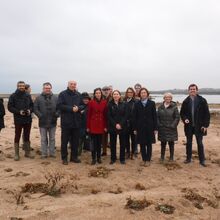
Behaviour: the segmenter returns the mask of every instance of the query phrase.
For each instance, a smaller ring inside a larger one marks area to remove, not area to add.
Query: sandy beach
[[[193,163],[184,165],[185,153],[185,139],[182,122],[178,125],[179,139],[175,146],[175,162],[162,164],[159,162],[160,152],[160,145],[158,141],[153,147],[153,161],[149,167],[140,167],[141,157],[140,153],[135,160],[127,160],[125,166],[117,162],[113,165],[109,165],[110,157],[110,151],[107,156],[103,158],[103,165],[90,166],[91,159],[90,152],[84,152],[81,158],[82,164],[75,164],[71,163],[67,166],[62,165],[60,157],[60,125],[56,132],[56,159],[49,158],[42,160],[40,156],[40,137],[37,117],[33,118],[31,137],[31,144],[34,149],[35,159],[24,158],[24,152],[20,148],[21,160],[17,162],[13,160],[14,152],[13,144],[14,134],[13,115],[7,111],[5,118],[6,128],[0,132],[0,171],[1,175],[0,182],[0,220],[8,219],[51,220],[59,219],[66,220],[75,219],[79,220],[94,219],[99,220],[106,219],[146,219],[157,220],[161,219],[200,220],[220,220],[220,209],[219,205],[220,195],[220,116],[218,112],[212,115],[211,124],[208,130],[208,136],[204,138],[207,168],[199,166],[195,140],[193,147]],[[169,153],[167,148],[166,155],[168,159]]]

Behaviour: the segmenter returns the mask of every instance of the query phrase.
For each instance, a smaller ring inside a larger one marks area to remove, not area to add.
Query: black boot
[[[14,143],[15,153],[14,159],[15,161],[19,161],[20,160],[19,151],[19,143]]]
[[[161,156],[160,161],[163,162],[165,158],[166,144],[166,142],[161,142]]]
[[[92,161],[91,165],[95,165],[96,163],[96,153],[93,149],[92,154]]]
[[[171,161],[174,161],[174,142],[169,142],[170,158],[169,160]]]

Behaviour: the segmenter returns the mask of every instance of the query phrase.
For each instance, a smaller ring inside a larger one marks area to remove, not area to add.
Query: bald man
[[[61,115],[61,154],[62,160],[64,165],[68,165],[68,152],[67,147],[69,140],[71,144],[71,151],[70,162],[78,163],[82,162],[78,159],[79,133],[80,129],[80,123],[81,119],[80,112],[82,104],[82,98],[80,93],[76,90],[77,86],[77,82],[73,80],[68,82],[68,86],[67,89],[61,92],[58,97],[58,102],[57,106],[60,111]]]

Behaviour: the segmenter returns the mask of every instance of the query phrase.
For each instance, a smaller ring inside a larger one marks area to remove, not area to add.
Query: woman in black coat
[[[161,161],[163,162],[164,160],[166,148],[167,143],[168,143],[170,152],[170,161],[174,161],[174,142],[178,140],[178,136],[177,127],[178,124],[180,119],[180,115],[178,109],[178,108],[175,102],[172,102],[172,94],[170,93],[165,93],[164,96],[164,101],[158,108],[158,140],[161,141]]]
[[[1,129],[5,127],[4,122],[5,108],[4,107],[3,100],[1,97],[0,102],[0,132],[1,130]]]
[[[125,136],[126,140],[126,158],[127,158],[133,159],[134,153],[135,155],[136,145],[136,137],[134,133],[134,122],[135,104],[136,103],[135,96],[135,92],[133,88],[132,87],[128,87],[126,91],[124,100],[127,104],[128,116],[127,123],[127,127]]]
[[[134,131],[137,136],[137,143],[139,143],[141,148],[141,152],[143,163],[143,165],[149,165],[151,160],[152,152],[152,143],[155,143],[155,135],[157,131],[157,117],[155,103],[149,99],[149,93],[147,89],[145,88],[141,88],[140,93],[140,99],[135,105],[135,124],[134,122],[135,127],[135,131]]]
[[[110,140],[111,156],[111,160],[110,164],[114,164],[116,160],[116,149],[117,135],[119,135],[120,149],[120,160],[121,164],[125,164],[125,133],[127,128],[126,124],[127,120],[127,112],[126,103],[122,102],[121,99],[121,94],[118,90],[114,90],[112,94],[113,99],[109,102],[108,107],[108,130],[110,134]]]

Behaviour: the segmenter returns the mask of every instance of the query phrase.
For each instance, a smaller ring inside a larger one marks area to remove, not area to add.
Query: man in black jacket
[[[22,80],[17,83],[17,89],[9,98],[8,106],[8,110],[14,115],[15,133],[14,145],[15,149],[15,155],[14,160],[17,161],[20,159],[19,154],[19,143],[21,135],[22,130],[23,128],[24,136],[24,143],[25,157],[33,158],[33,157],[30,153],[31,148],[30,145],[30,135],[31,125],[32,121],[31,114],[33,110],[33,102],[31,98],[30,94],[26,93],[25,88],[25,84]]]
[[[198,152],[200,163],[201,165],[205,167],[205,158],[203,140],[203,136],[207,134],[207,129],[209,125],[210,121],[210,117],[209,108],[206,100],[202,96],[198,95],[198,89],[197,85],[193,84],[191,84],[188,88],[189,96],[183,101],[180,113],[182,121],[183,121],[184,125],[184,129],[187,140],[186,149],[186,153],[187,159],[186,157],[185,163],[190,163],[192,159],[192,142],[193,134],[195,135],[198,147]]]
[[[68,157],[67,145],[70,140],[71,148],[71,154],[70,161],[75,163],[79,163],[81,162],[78,158],[78,153],[79,139],[80,133],[81,117],[80,112],[82,105],[82,98],[80,93],[76,91],[77,82],[73,81],[69,81],[68,84],[68,88],[60,93],[58,97],[58,102],[57,106],[60,111],[61,117],[61,155],[64,166],[68,164],[67,155]]]

